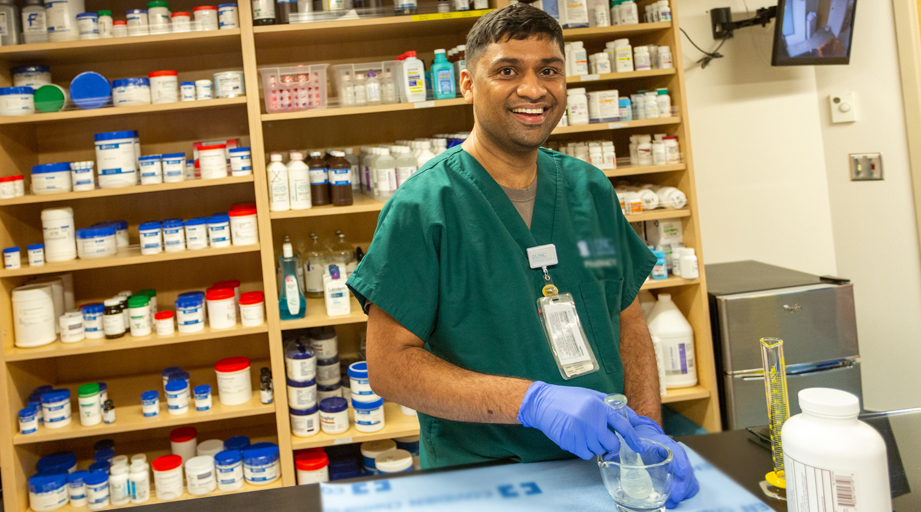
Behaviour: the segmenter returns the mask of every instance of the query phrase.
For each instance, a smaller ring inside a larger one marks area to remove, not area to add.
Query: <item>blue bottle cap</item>
[[[58,172],[70,172],[71,167],[69,162],[60,163],[44,164],[32,166],[31,170],[32,174],[40,174]]]
[[[183,222],[178,219],[167,219],[162,222],[162,228],[180,228],[183,226]]]
[[[44,474],[38,473],[28,479],[28,485],[29,493],[36,494],[41,494],[55,491],[66,485],[67,481],[67,474]]]
[[[4,248],[2,252],[5,254],[9,254],[13,253],[20,252],[20,248],[18,247],[7,247],[9,248]]]
[[[0,88],[0,95],[12,95],[27,94],[31,95],[34,94],[34,88],[21,86],[19,87],[6,87]]]
[[[172,366],[174,367],[169,367],[163,370],[162,372],[162,376],[167,377],[173,373],[180,372],[183,370],[181,368],[177,366]]]
[[[149,87],[149,78],[139,78],[131,78],[119,79],[112,81],[112,87],[115,88],[121,87],[140,86]]]
[[[322,360],[318,359],[317,364],[319,366],[327,366],[335,364],[339,362],[339,360],[338,355],[336,355],[331,358]]]
[[[130,139],[134,138],[134,131],[118,131],[114,132],[97,133],[94,137],[94,141],[98,142],[103,141],[113,140]]]
[[[57,452],[41,458],[37,464],[37,471],[42,474],[63,473],[67,473],[71,468],[75,466],[77,461],[76,456],[73,452]]]
[[[33,406],[28,406],[20,410],[18,414],[19,418],[26,418],[32,416],[36,416],[38,413],[37,409]]]
[[[201,396],[207,395],[211,393],[211,385],[202,385],[196,386],[193,390],[193,392],[196,397]]]
[[[145,14],[149,11],[142,9],[134,9],[126,11],[126,14]]]
[[[285,346],[285,357],[289,359],[309,359],[315,356],[315,350],[310,346],[299,341],[296,341]]]
[[[161,157],[163,159],[171,159],[180,158],[185,159],[185,153],[171,153],[167,154],[162,154]]]
[[[331,398],[326,398],[320,401],[319,410],[328,413],[333,413],[345,411],[348,407],[348,403],[346,399],[341,397],[329,397]]]
[[[57,402],[64,400],[69,400],[71,396],[70,390],[66,389],[62,389],[58,390],[55,390],[48,392],[43,393],[41,396],[41,400],[43,404],[49,404]]]
[[[105,308],[104,304],[100,303],[94,303],[88,304],[80,307],[84,314],[94,314],[103,313]]]
[[[352,377],[358,379],[368,379],[367,361],[364,361],[354,363],[348,367],[347,373],[349,377]]]
[[[190,82],[186,81],[187,82],[180,82],[180,86],[193,86],[195,85],[194,82]]]
[[[70,95],[73,102],[78,106],[84,109],[94,109],[102,107],[109,103],[111,98],[111,87],[108,81],[100,74],[95,72],[90,71],[79,74],[71,81],[70,88]]]
[[[139,161],[145,161],[143,162],[154,161],[158,161],[161,159],[161,155],[148,155],[144,156],[140,156]]]
[[[70,484],[75,484],[84,483],[87,476],[89,476],[90,472],[86,470],[79,470],[74,472],[67,475],[67,482]]]
[[[303,382],[300,382],[289,379],[286,379],[287,384],[289,387],[304,388],[310,387],[316,385],[315,379]]]
[[[237,7],[237,4],[235,3],[224,3],[218,5],[218,8]]]
[[[40,395],[45,392],[51,391],[54,389],[53,386],[49,385],[43,385],[38,387],[32,392],[34,393],[38,393],[40,397]]]
[[[241,450],[251,445],[249,437],[245,436],[235,436],[226,440],[224,444],[225,449],[229,451],[232,450]]]
[[[90,473],[83,478],[86,485],[98,485],[108,481],[108,470],[107,463],[95,463],[90,466]]]
[[[185,226],[203,225],[208,223],[208,218],[204,217],[200,217],[198,218],[193,218],[186,221],[184,222]]]
[[[242,460],[242,455],[240,450],[233,449],[235,450],[226,450],[218,453],[214,455],[215,463],[221,466],[231,465],[236,463]],[[226,449],[226,442],[225,447]]]
[[[94,453],[94,460],[97,462],[104,461],[108,461],[115,457],[115,452],[113,448],[99,450]]]
[[[27,246],[27,250],[34,250],[43,249],[45,245],[41,244],[31,244]]]
[[[355,410],[359,410],[368,411],[376,409],[382,407],[384,402],[382,398],[378,398],[377,400],[370,402],[360,402],[356,400],[352,400],[352,406]]]
[[[188,382],[190,378],[190,374],[187,372],[179,370],[181,371],[170,373],[167,378],[169,383],[176,380],[182,380],[180,381]]]
[[[215,214],[211,216],[208,220],[208,224],[212,224],[229,223],[229,215],[225,213],[218,213],[220,214]]]
[[[185,380],[179,379],[171,381],[166,384],[165,389],[168,393],[173,393],[181,391],[187,388],[188,384]]]
[[[141,397],[142,401],[147,401],[154,400],[159,398],[159,394],[158,391],[152,390],[141,393]]]
[[[337,383],[330,385],[326,385],[318,384],[317,389],[318,387],[318,391],[329,392],[335,391],[340,389],[341,387],[339,383]]]
[[[87,13],[83,13],[77,14],[76,18],[79,20],[88,18],[97,19],[98,17],[97,13],[88,12]]]
[[[11,71],[13,75],[18,74],[30,72],[50,72],[50,67],[43,65],[36,65],[32,66],[26,66],[14,67]]]
[[[139,225],[139,231],[157,230],[161,229],[161,223],[156,221],[152,221],[148,222],[144,222]]]
[[[293,408],[289,408],[290,414],[296,416],[307,416],[312,415],[318,413],[319,409],[317,405],[312,406],[314,407],[302,410]]]
[[[240,147],[236,148],[233,148],[228,151],[230,154],[246,152],[250,152],[252,148],[248,147]]]
[[[258,445],[254,445],[242,451],[242,456],[245,464],[250,465],[265,465],[277,461],[279,450],[277,446],[271,443],[259,443]]]

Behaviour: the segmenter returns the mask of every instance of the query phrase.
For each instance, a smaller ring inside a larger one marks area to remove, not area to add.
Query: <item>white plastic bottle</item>
[[[661,88],[656,90],[656,99],[658,110],[658,117],[662,118],[665,117],[671,117],[671,99],[667,89]]]
[[[886,446],[881,435],[872,427],[858,420],[860,406],[858,397],[840,390],[825,388],[807,388],[798,392],[799,404],[803,412],[792,417],[785,422],[781,432],[788,503],[802,504],[795,509],[799,512],[818,512],[822,510],[853,510],[863,512],[890,512],[892,507]],[[816,503],[829,504],[828,508],[820,508]],[[812,475],[823,475],[819,479]]]
[[[668,389],[689,387],[697,384],[698,381],[695,360],[693,329],[671,298],[671,294],[665,293],[659,293],[658,299],[649,316],[648,324],[650,333],[661,341],[665,363],[666,372],[665,383]]]
[[[425,70],[423,62],[416,58],[416,51],[409,51],[401,66],[400,86],[402,90],[403,96],[406,102],[414,102],[425,101],[426,97],[425,80]]]
[[[673,58],[669,46],[659,46],[657,54],[657,58],[658,62],[656,67],[659,69],[666,69],[673,68]]]
[[[636,3],[632,0],[627,0],[621,4],[620,9],[622,24],[625,25],[639,23],[638,10]]]
[[[646,119],[654,119],[660,117],[658,108],[657,95],[655,92],[648,92],[645,94],[644,111],[644,115]]]
[[[615,62],[616,72],[630,72],[634,71],[632,48],[628,39],[619,39],[614,41],[615,45]]]
[[[576,88],[568,90],[567,98],[568,100],[568,121],[571,126],[589,124],[588,102],[585,88]]]
[[[267,167],[268,180],[269,184],[270,206],[270,211],[285,211],[290,210],[289,188],[287,167],[282,162],[282,155],[279,153],[272,153],[270,157],[270,163]]]
[[[586,0],[566,0],[559,3],[560,7],[559,11],[564,28],[568,29],[577,28],[587,28],[589,24],[588,9]]]
[[[651,69],[651,64],[649,52],[647,47],[643,46],[639,46],[634,49],[634,67],[636,71],[647,70]]]
[[[137,460],[131,463],[129,471],[129,486],[131,497],[131,503],[139,504],[147,502],[150,497],[150,476],[147,463],[141,460]]]
[[[350,176],[352,187],[353,195],[361,193],[361,187],[359,158],[354,153],[353,148],[347,146],[344,150],[344,158],[350,163],[351,169],[351,176]]]
[[[401,186],[410,176],[416,172],[417,168],[417,159],[410,153],[409,148],[403,146],[396,146],[391,153],[396,155],[396,164],[397,187]]]
[[[573,62],[572,63],[572,75],[588,75],[589,73],[587,52],[584,47],[583,42],[579,41],[573,41],[571,49]]]
[[[290,202],[290,209],[295,210],[302,210],[311,208],[312,204],[311,197],[311,186],[308,166],[303,161],[304,157],[302,153],[298,152],[293,152],[289,155],[291,159],[287,166],[288,183]]]
[[[698,259],[693,248],[686,247],[681,249],[681,261],[680,266],[682,275],[680,276],[687,279],[694,279],[699,277]]]
[[[417,168],[420,169],[430,160],[436,156],[431,149],[431,142],[426,140],[424,141],[417,141],[418,143],[419,151],[416,157],[417,161]]]
[[[109,478],[109,493],[110,501],[113,506],[117,506],[126,504],[130,502],[130,494],[128,484],[128,467],[123,464],[118,464],[111,467]]]
[[[396,165],[396,161],[391,155],[389,150],[384,148],[379,148],[380,156],[374,160],[373,165],[376,182],[377,195],[376,198],[381,201],[386,201],[391,197],[397,188]]]
[[[43,43],[48,41],[45,10],[41,0],[27,0],[26,4],[21,10],[23,36],[25,44]]]

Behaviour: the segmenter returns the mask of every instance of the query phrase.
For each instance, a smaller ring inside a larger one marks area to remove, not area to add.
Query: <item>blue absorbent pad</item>
[[[603,485],[597,461],[570,460],[508,465],[355,483],[321,483],[324,512],[358,512],[392,510],[456,511],[487,510],[516,511],[552,511],[615,510],[614,502]],[[770,512],[769,506],[684,445],[700,485],[700,491],[693,499],[683,501],[675,510],[690,512]]]

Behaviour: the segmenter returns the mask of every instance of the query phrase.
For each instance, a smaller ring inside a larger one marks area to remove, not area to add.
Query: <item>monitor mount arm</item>
[[[734,30],[747,27],[758,25],[765,27],[771,20],[777,16],[777,6],[765,8],[759,8],[753,18],[739,21],[732,21],[730,8],[719,8],[710,10],[712,31],[714,39],[725,39],[733,37]]]

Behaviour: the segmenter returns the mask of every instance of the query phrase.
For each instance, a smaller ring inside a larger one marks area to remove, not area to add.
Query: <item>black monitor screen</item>
[[[772,58],[772,66],[805,65],[848,64],[850,57],[856,0],[779,0]]]

